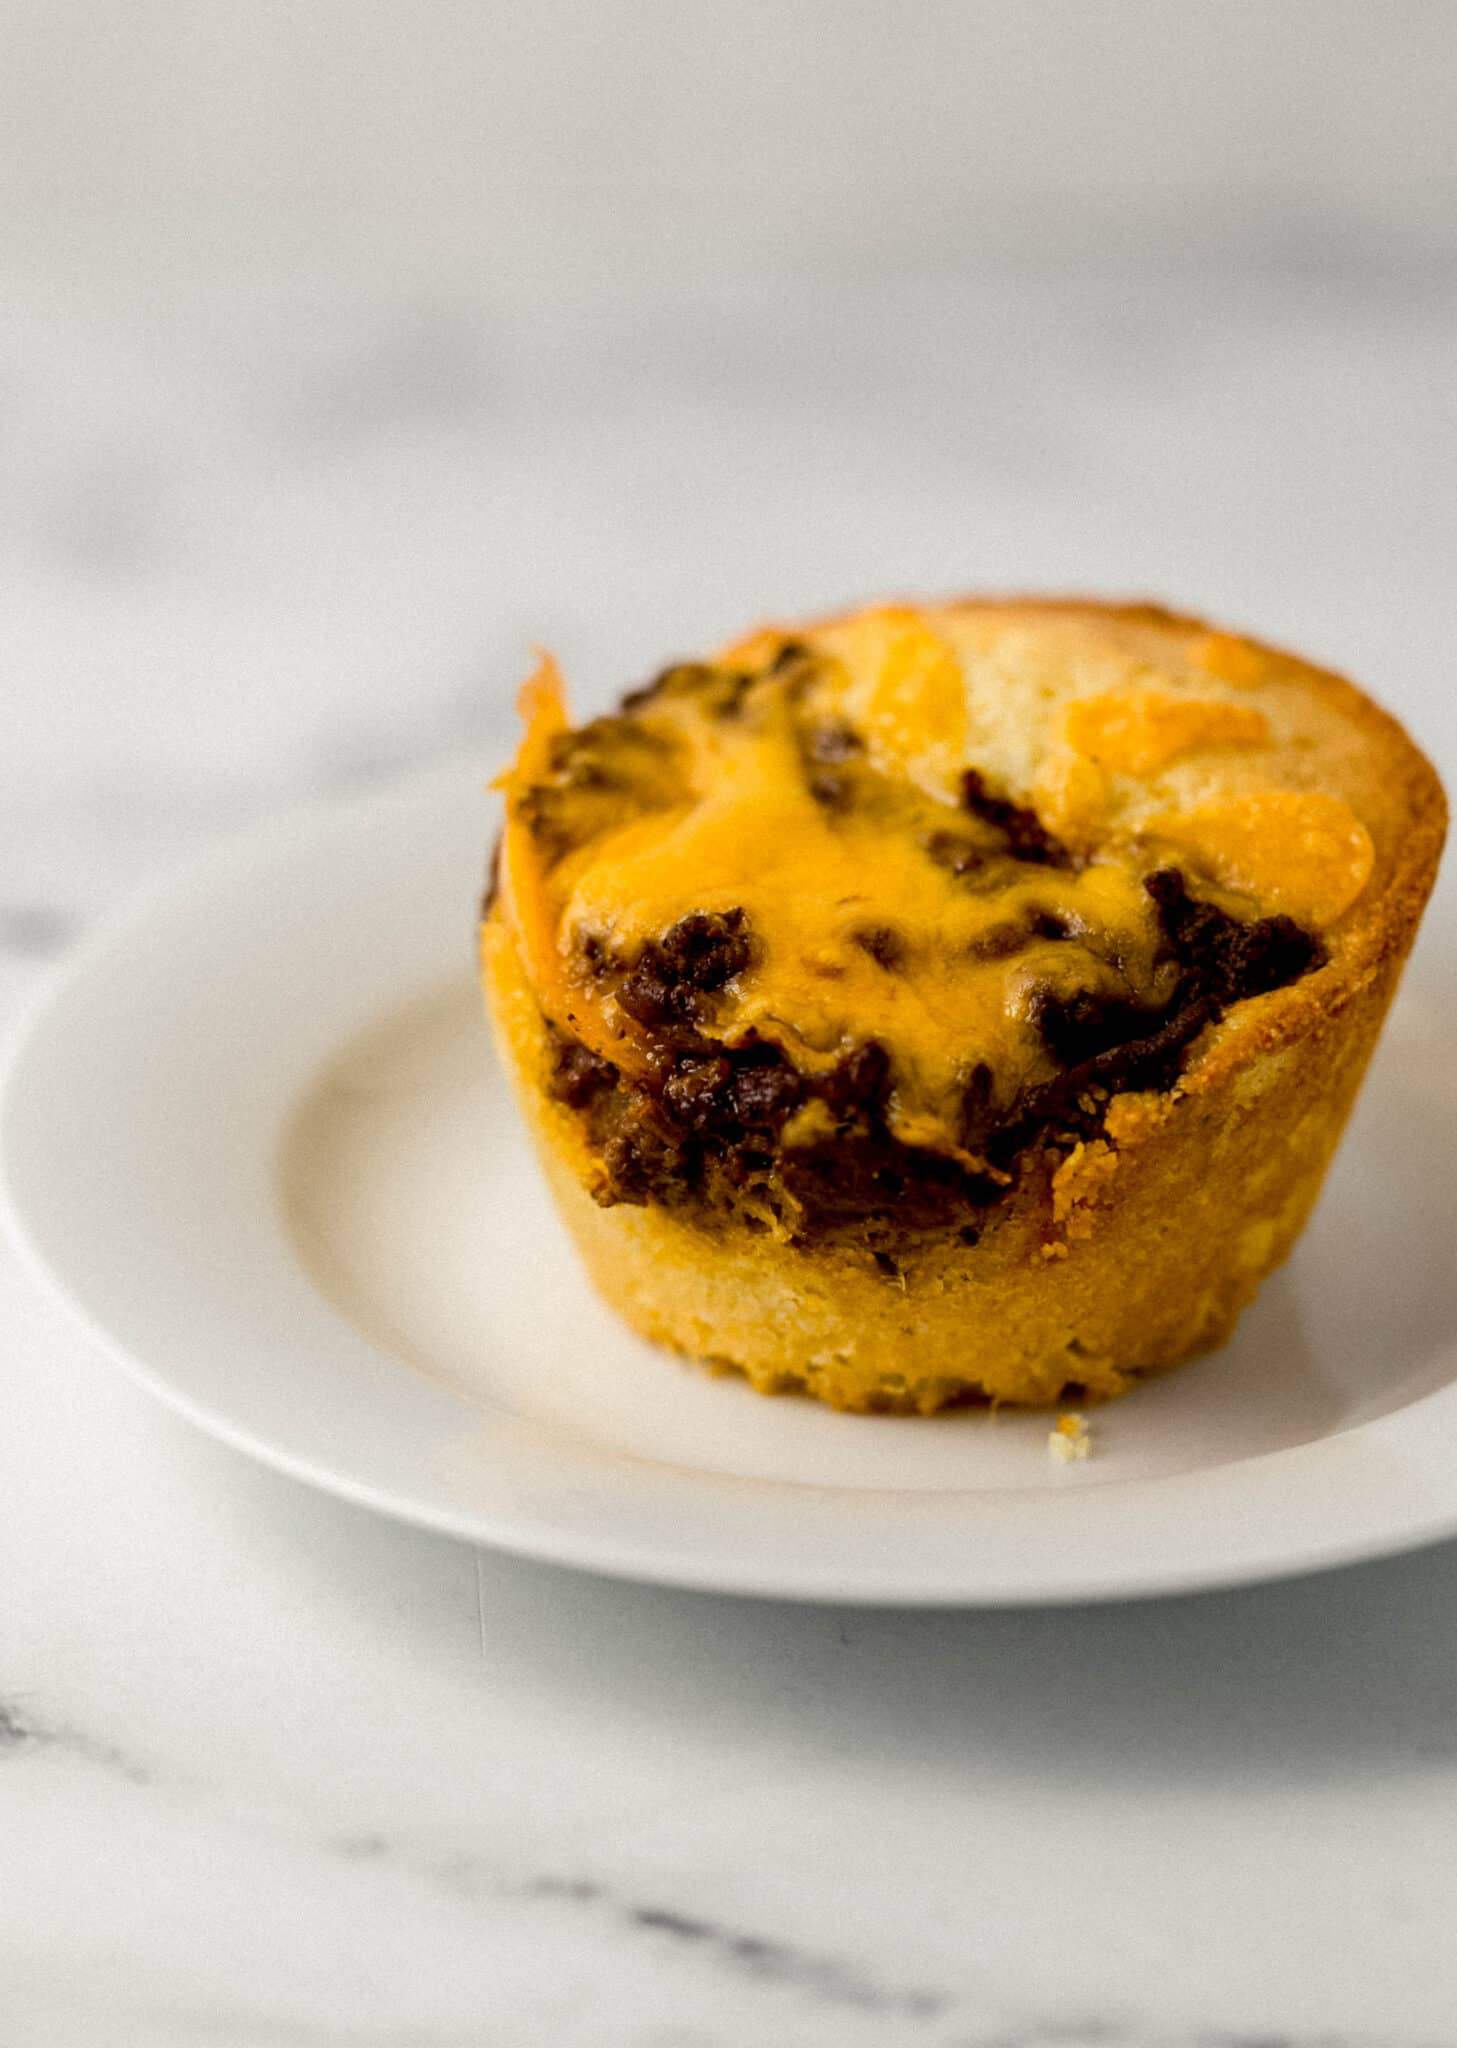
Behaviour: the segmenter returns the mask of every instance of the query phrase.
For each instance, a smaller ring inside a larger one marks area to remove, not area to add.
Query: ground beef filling
[[[962,1145],[985,1162],[985,1172],[895,1138],[886,1119],[893,1074],[887,1049],[872,1039],[823,1076],[805,1077],[776,1044],[757,1038],[726,1048],[700,1029],[724,985],[753,963],[753,936],[742,912],[687,917],[647,948],[615,984],[618,1003],[651,1035],[658,1059],[648,1076],[633,1079],[552,1028],[553,1093],[582,1117],[603,1173],[596,1193],[603,1204],[651,1202],[781,1229],[801,1243],[850,1238],[887,1260],[891,1246],[921,1232],[954,1230],[969,1244],[1028,1156],[1099,1135],[1109,1099],[1121,1091],[1171,1088],[1196,1037],[1234,1002],[1286,985],[1322,963],[1320,942],[1286,916],[1241,921],[1191,894],[1183,874],[1169,867],[1146,877],[1168,953],[1180,968],[1174,996],[1159,1012],[1099,994],[1047,995],[1036,1014],[1036,1026],[1061,1071],[1007,1108],[994,1105],[991,1072],[972,1064],[962,1101]],[[1060,850],[1021,814],[994,820],[1017,843],[1019,858],[1056,863]],[[815,1102],[823,1106],[814,1121],[829,1134],[809,1142],[785,1143],[785,1126]]]

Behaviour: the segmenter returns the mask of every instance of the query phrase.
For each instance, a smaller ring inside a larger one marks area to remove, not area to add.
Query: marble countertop
[[[473,1552],[321,1498],[205,1441],[120,1380],[3,1251],[0,1266],[0,2040],[6,2048],[856,2048],[1446,2048],[1457,2036],[1457,1547],[1278,1588],[1102,1611],[927,1616],[798,1608],[637,1588]],[[0,809],[0,1018],[8,1022],[73,935],[216,836],[321,789],[362,784],[467,742],[495,744],[530,641],[550,640],[579,678],[582,703],[760,613],[813,608],[874,591],[1025,584],[1152,591],[1294,641],[1366,677],[1456,769],[1457,695],[1451,688],[1457,273],[1322,252],[1208,274],[1172,264],[754,292],[503,317],[474,302],[333,289],[197,290],[103,314],[14,293],[0,328],[0,662],[6,680],[5,803]]]

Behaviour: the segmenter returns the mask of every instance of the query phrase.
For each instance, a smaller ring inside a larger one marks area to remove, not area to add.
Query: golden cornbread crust
[[[582,1119],[552,1091],[553,1042],[507,890],[482,926],[482,968],[497,1039],[559,1206],[600,1293],[643,1336],[744,1374],[760,1392],[803,1390],[842,1410],[928,1412],[967,1399],[1047,1405],[1073,1387],[1101,1397],[1123,1392],[1136,1376],[1222,1342],[1266,1275],[1292,1248],[1319,1192],[1415,933],[1441,852],[1447,812],[1437,776],[1397,723],[1347,681],[1283,653],[1151,605],[1106,605],[1085,599],[974,599],[914,609],[958,648],[993,630],[1019,636],[1055,670],[1062,627],[1156,673],[1161,663],[1207,663],[1221,746],[1237,747],[1267,711],[1273,735],[1262,751],[1187,748],[1179,719],[1141,681],[1132,719],[1120,690],[1085,690],[1077,717],[1058,699],[1056,731],[1074,731],[1084,752],[1041,737],[1026,760],[990,752],[999,787],[1044,815],[1073,787],[1058,824],[1075,837],[1092,770],[1099,786],[1092,844],[1149,831],[1163,844],[1191,845],[1195,864],[1227,854],[1257,908],[1277,907],[1284,874],[1325,950],[1324,964],[1286,985],[1236,1003],[1197,1038],[1174,1088],[1114,1094],[1099,1137],[1030,1155],[970,1246],[950,1232],[911,1235],[885,1271],[853,1243],[792,1241],[654,1202],[599,1207],[600,1171]],[[1328,835],[1318,801],[1353,813],[1350,902],[1328,883],[1347,841]],[[1298,800],[1300,830],[1266,894],[1258,856]],[[845,619],[752,636],[836,634]]]

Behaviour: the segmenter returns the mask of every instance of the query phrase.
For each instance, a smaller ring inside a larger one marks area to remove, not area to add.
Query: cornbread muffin
[[[1432,886],[1446,811],[1435,773],[1397,724],[1351,685],[1294,657],[1149,606],[974,600],[873,609],[812,626],[761,629],[710,660],[672,666],[609,716],[572,728],[550,659],[522,691],[526,736],[503,786],[507,817],[482,930],[483,972],[499,1043],[564,1217],[602,1294],[640,1333],[776,1391],[799,1388],[841,1409],[927,1412],[967,1399],[1039,1404],[1122,1393],[1138,1375],[1220,1342],[1307,1220]]]

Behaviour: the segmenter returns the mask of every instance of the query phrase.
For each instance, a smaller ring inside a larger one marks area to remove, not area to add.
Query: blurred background
[[[0,958],[14,981],[129,888],[209,838],[307,793],[358,785],[451,749],[498,752],[532,641],[555,647],[589,709],[672,654],[713,642],[751,619],[883,594],[1037,585],[1157,595],[1301,646],[1365,678],[1456,768],[1457,696],[1449,684],[1457,529],[1457,10],[1436,0],[1167,0],[734,0],[258,0],[0,1],[0,666],[5,692]]]

